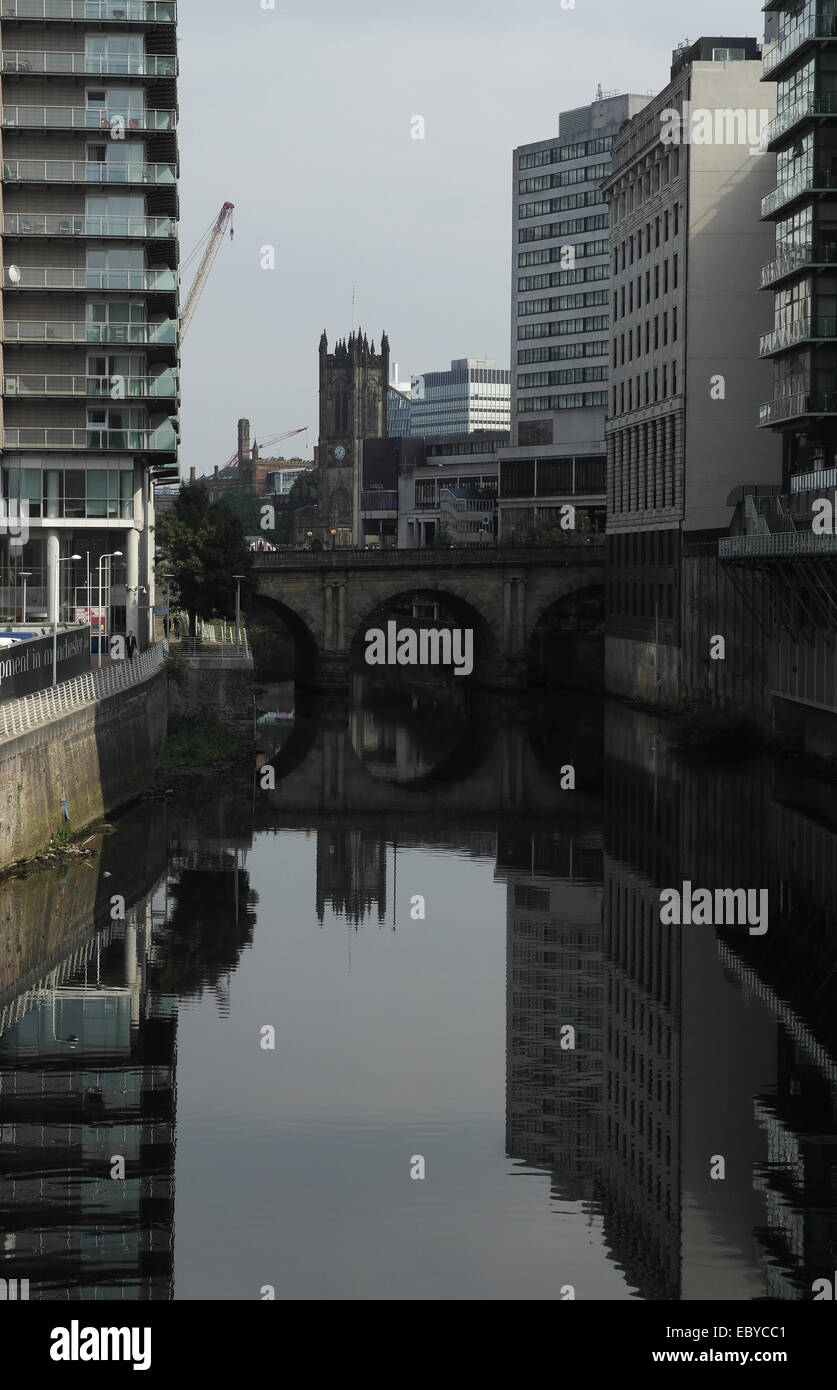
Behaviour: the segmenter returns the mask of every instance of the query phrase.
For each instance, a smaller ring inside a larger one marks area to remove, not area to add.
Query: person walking
[[[128,631],[126,644],[129,660],[133,660],[137,649],[137,641],[132,629]]]

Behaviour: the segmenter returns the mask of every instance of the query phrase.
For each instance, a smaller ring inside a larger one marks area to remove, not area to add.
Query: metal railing
[[[760,405],[760,425],[768,425],[778,421],[808,414],[830,414],[837,413],[837,392],[820,392],[818,393],[794,393],[780,396]]]
[[[172,110],[128,110],[124,108],[83,108],[53,105],[10,105],[2,107],[2,125],[7,128],[48,128],[98,130],[110,132],[115,124],[127,131],[160,131],[173,130],[176,125],[176,112]]]
[[[2,55],[0,67],[4,75],[51,74],[174,77],[177,71],[177,58],[172,55],[132,54],[101,54],[69,53],[58,51],[33,51],[5,50]]]
[[[23,159],[25,160],[3,160],[3,179],[7,182],[31,182],[46,183],[57,182],[91,184],[111,184],[176,185],[175,167],[169,164],[146,164],[142,160],[97,162],[89,161]]]
[[[62,214],[12,213],[3,215],[2,223],[4,236],[79,236],[150,239],[155,238],[176,238],[178,233],[178,222],[168,217],[94,216],[68,213]]]
[[[811,531],[793,531],[764,535],[723,537],[719,539],[719,558],[756,555],[813,555],[837,552],[837,534],[816,534]]]
[[[3,272],[3,286],[8,291],[35,289],[60,289],[85,291],[172,292],[176,289],[175,272],[169,268],[155,269],[94,269],[63,267],[24,267],[15,267],[14,273],[7,266]]]
[[[767,288],[777,280],[805,266],[837,264],[837,241],[818,243],[809,243],[792,247],[783,252],[772,261],[761,267],[760,288]]]
[[[16,698],[0,704],[0,738],[7,739],[17,737],[86,704],[102,699],[148,680],[163,667],[167,653],[167,643],[158,643],[133,659],[120,661],[28,696]]]
[[[837,171],[833,172],[822,169],[818,170],[806,170],[781,184],[762,199],[761,206],[761,217],[769,217],[786,203],[805,193],[820,190],[825,191],[837,187]]]
[[[176,0],[0,0],[0,18],[74,20],[138,23],[139,22],[176,23]]]
[[[821,488],[837,488],[837,467],[827,468],[793,475],[790,479],[790,489],[792,494],[797,494]]]
[[[114,382],[119,382],[121,394],[130,399],[175,399],[177,392],[177,380],[172,374],[157,378],[130,376],[112,376],[106,377],[59,375],[6,375],[3,379],[3,392],[6,397],[25,396],[46,397],[61,396],[100,399],[113,399]]]
[[[819,317],[812,320],[810,316],[804,316],[794,320],[787,324],[780,325],[771,332],[760,337],[760,355],[765,356],[808,339],[829,339],[837,336],[837,316]]]
[[[5,449],[70,449],[154,452],[174,452],[176,448],[176,437],[171,427],[166,431],[139,428],[119,429],[102,429],[59,427],[50,428],[29,427],[25,428],[4,428],[0,434]]]
[[[784,134],[799,122],[811,115],[827,115],[837,113],[837,96],[833,93],[822,93],[817,95],[811,94],[797,101],[774,118],[766,127],[763,134],[763,144],[769,145]]]
[[[104,343],[143,345],[173,345],[176,341],[177,323],[173,320],[165,320],[159,323],[107,324],[70,323],[59,321],[19,321],[6,319],[3,324],[2,332],[4,342],[29,341],[42,342],[53,341],[57,342]]]
[[[789,33],[784,36],[763,58],[763,76],[767,77],[807,41],[833,38],[837,33],[837,11],[829,7],[824,8],[811,13]]]

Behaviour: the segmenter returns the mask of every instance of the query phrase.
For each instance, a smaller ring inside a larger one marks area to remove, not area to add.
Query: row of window
[[[560,344],[519,350],[517,354],[517,365],[524,365],[533,363],[565,360],[580,357],[593,357],[606,356],[608,349],[608,339],[602,339],[580,343]]]
[[[569,243],[518,254],[518,266],[523,267],[560,261],[565,262],[602,255],[609,255],[610,245],[608,238],[574,244]]]
[[[605,314],[567,320],[547,321],[531,324],[519,324],[517,334],[518,340],[546,337],[554,337],[575,334],[608,331],[610,324],[610,316]]]
[[[637,277],[613,292],[613,309],[614,321],[641,308],[643,304],[643,276],[641,272]],[[675,252],[671,260],[671,276],[669,272],[669,258],[653,266],[653,298],[657,299],[671,290],[677,290],[679,283],[679,255]],[[649,268],[644,275],[645,290],[644,301],[646,305],[652,300],[652,272]]]
[[[574,219],[566,219],[556,222],[543,224],[533,227],[519,228],[518,241],[524,243],[535,241],[562,238],[590,231],[608,229],[609,217],[607,212]]]
[[[608,399],[607,392],[590,392],[588,393],[576,393],[554,396],[546,396],[527,398],[518,401],[518,412],[522,414],[537,411],[548,411],[575,408],[596,408],[607,407]]]
[[[533,276],[518,277],[518,292],[530,291],[534,289],[545,288],[610,279],[610,270],[608,264],[598,264],[593,266],[578,269],[557,271]],[[547,309],[554,307],[550,300],[523,302],[518,307],[521,314],[541,311],[529,308],[529,304],[542,304]]]
[[[608,162],[589,166],[518,180],[518,192],[522,194],[567,186],[578,183],[598,183],[610,174],[612,165]]]
[[[604,198],[599,188],[581,193],[565,194],[555,198],[527,203],[519,205],[518,215],[521,220],[584,207],[595,206],[604,203]]]
[[[624,567],[648,566],[662,568],[674,566],[678,557],[680,534],[676,529],[656,530],[658,531],[616,533],[607,537],[606,552],[608,566],[613,568]]]
[[[679,148],[675,147],[664,156],[657,155],[651,167],[628,180],[623,180],[618,186],[610,190],[609,198],[614,222],[621,221],[646,201],[660,192],[662,187],[667,187],[679,172]]]
[[[27,502],[29,518],[111,518],[129,520],[133,518],[134,469],[84,469],[30,468],[2,468],[3,495],[7,502]]]
[[[608,380],[608,369],[605,365],[599,367],[573,368],[548,372],[520,373],[517,379],[518,389],[527,389],[544,386],[564,385]]]
[[[603,290],[589,291],[553,297],[550,302],[554,311],[558,311],[608,305],[608,290]]]
[[[678,389],[677,360],[667,364],[663,364],[661,369],[656,368],[636,376],[620,383],[618,389],[619,415],[665,399],[670,395],[676,396]],[[617,386],[612,387],[612,415],[617,415]],[[644,400],[641,389],[644,379]]]
[[[500,494],[502,498],[552,497],[577,493],[604,493],[606,478],[606,459],[602,456],[578,456],[556,459],[500,460]]]
[[[649,221],[645,224],[645,228],[639,227],[636,233],[622,240],[621,245],[614,246],[614,273],[619,273],[621,260],[621,271],[625,270],[627,265],[633,265],[635,257],[639,259],[660,247],[661,243],[679,234],[679,203],[675,203],[673,208],[664,210],[661,216],[655,216],[653,223]]]
[[[612,365],[615,367],[642,355],[642,325],[638,325],[636,329],[620,334],[618,339],[614,336],[612,343]],[[669,312],[665,311],[662,315],[655,315],[653,321],[653,344],[652,346],[651,319],[646,320],[644,327],[644,353],[669,345]],[[676,306],[671,312],[671,337],[673,343],[678,338],[678,314]]]
[[[613,136],[606,136],[562,146],[554,146],[547,149],[519,156],[519,169],[538,167],[558,162],[564,162],[610,151],[612,147]]]

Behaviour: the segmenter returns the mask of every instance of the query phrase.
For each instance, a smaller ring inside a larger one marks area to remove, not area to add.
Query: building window
[[[678,256],[676,252],[673,257],[673,286],[676,290],[678,286]]]

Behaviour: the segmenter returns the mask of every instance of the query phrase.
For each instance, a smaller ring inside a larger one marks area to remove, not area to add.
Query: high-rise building
[[[618,129],[647,103],[648,95],[608,94],[589,105],[560,113],[558,136],[516,148],[513,159],[513,253],[511,307],[511,442],[500,458],[500,534],[524,536],[541,526],[560,522],[562,505],[573,504],[605,520],[605,419],[607,415],[610,307],[609,213],[599,185],[611,172],[611,148]]]
[[[29,617],[64,618],[95,601],[99,558],[121,552],[113,563],[115,630],[123,625],[147,639],[153,602],[154,482],[178,478],[178,188],[176,3],[164,0],[1,0],[0,19],[3,88],[2,145],[3,368],[2,489],[6,510],[23,525],[5,524],[0,535],[0,604],[7,615],[18,611],[21,573],[28,572]]]
[[[467,434],[472,432],[506,430],[509,423],[509,371],[496,367],[496,362],[490,359],[467,358],[451,360],[450,371],[429,372],[412,378],[409,432],[412,437],[432,437]]]
[[[758,294],[758,266],[770,253],[771,239],[759,222],[760,200],[773,184],[773,160],[765,151],[761,131],[776,108],[761,80],[760,47],[754,38],[706,38],[674,52],[669,84],[613,140],[613,170],[603,189],[611,211],[611,246],[610,415],[607,426],[608,617],[606,635],[606,682],[613,694],[674,703],[681,694],[682,546],[715,539],[728,530],[735,511],[729,495],[743,481],[779,483],[779,448],[767,431],[758,429],[759,405],[769,388],[769,371],[754,352],[760,328],[767,327],[763,295]]]

